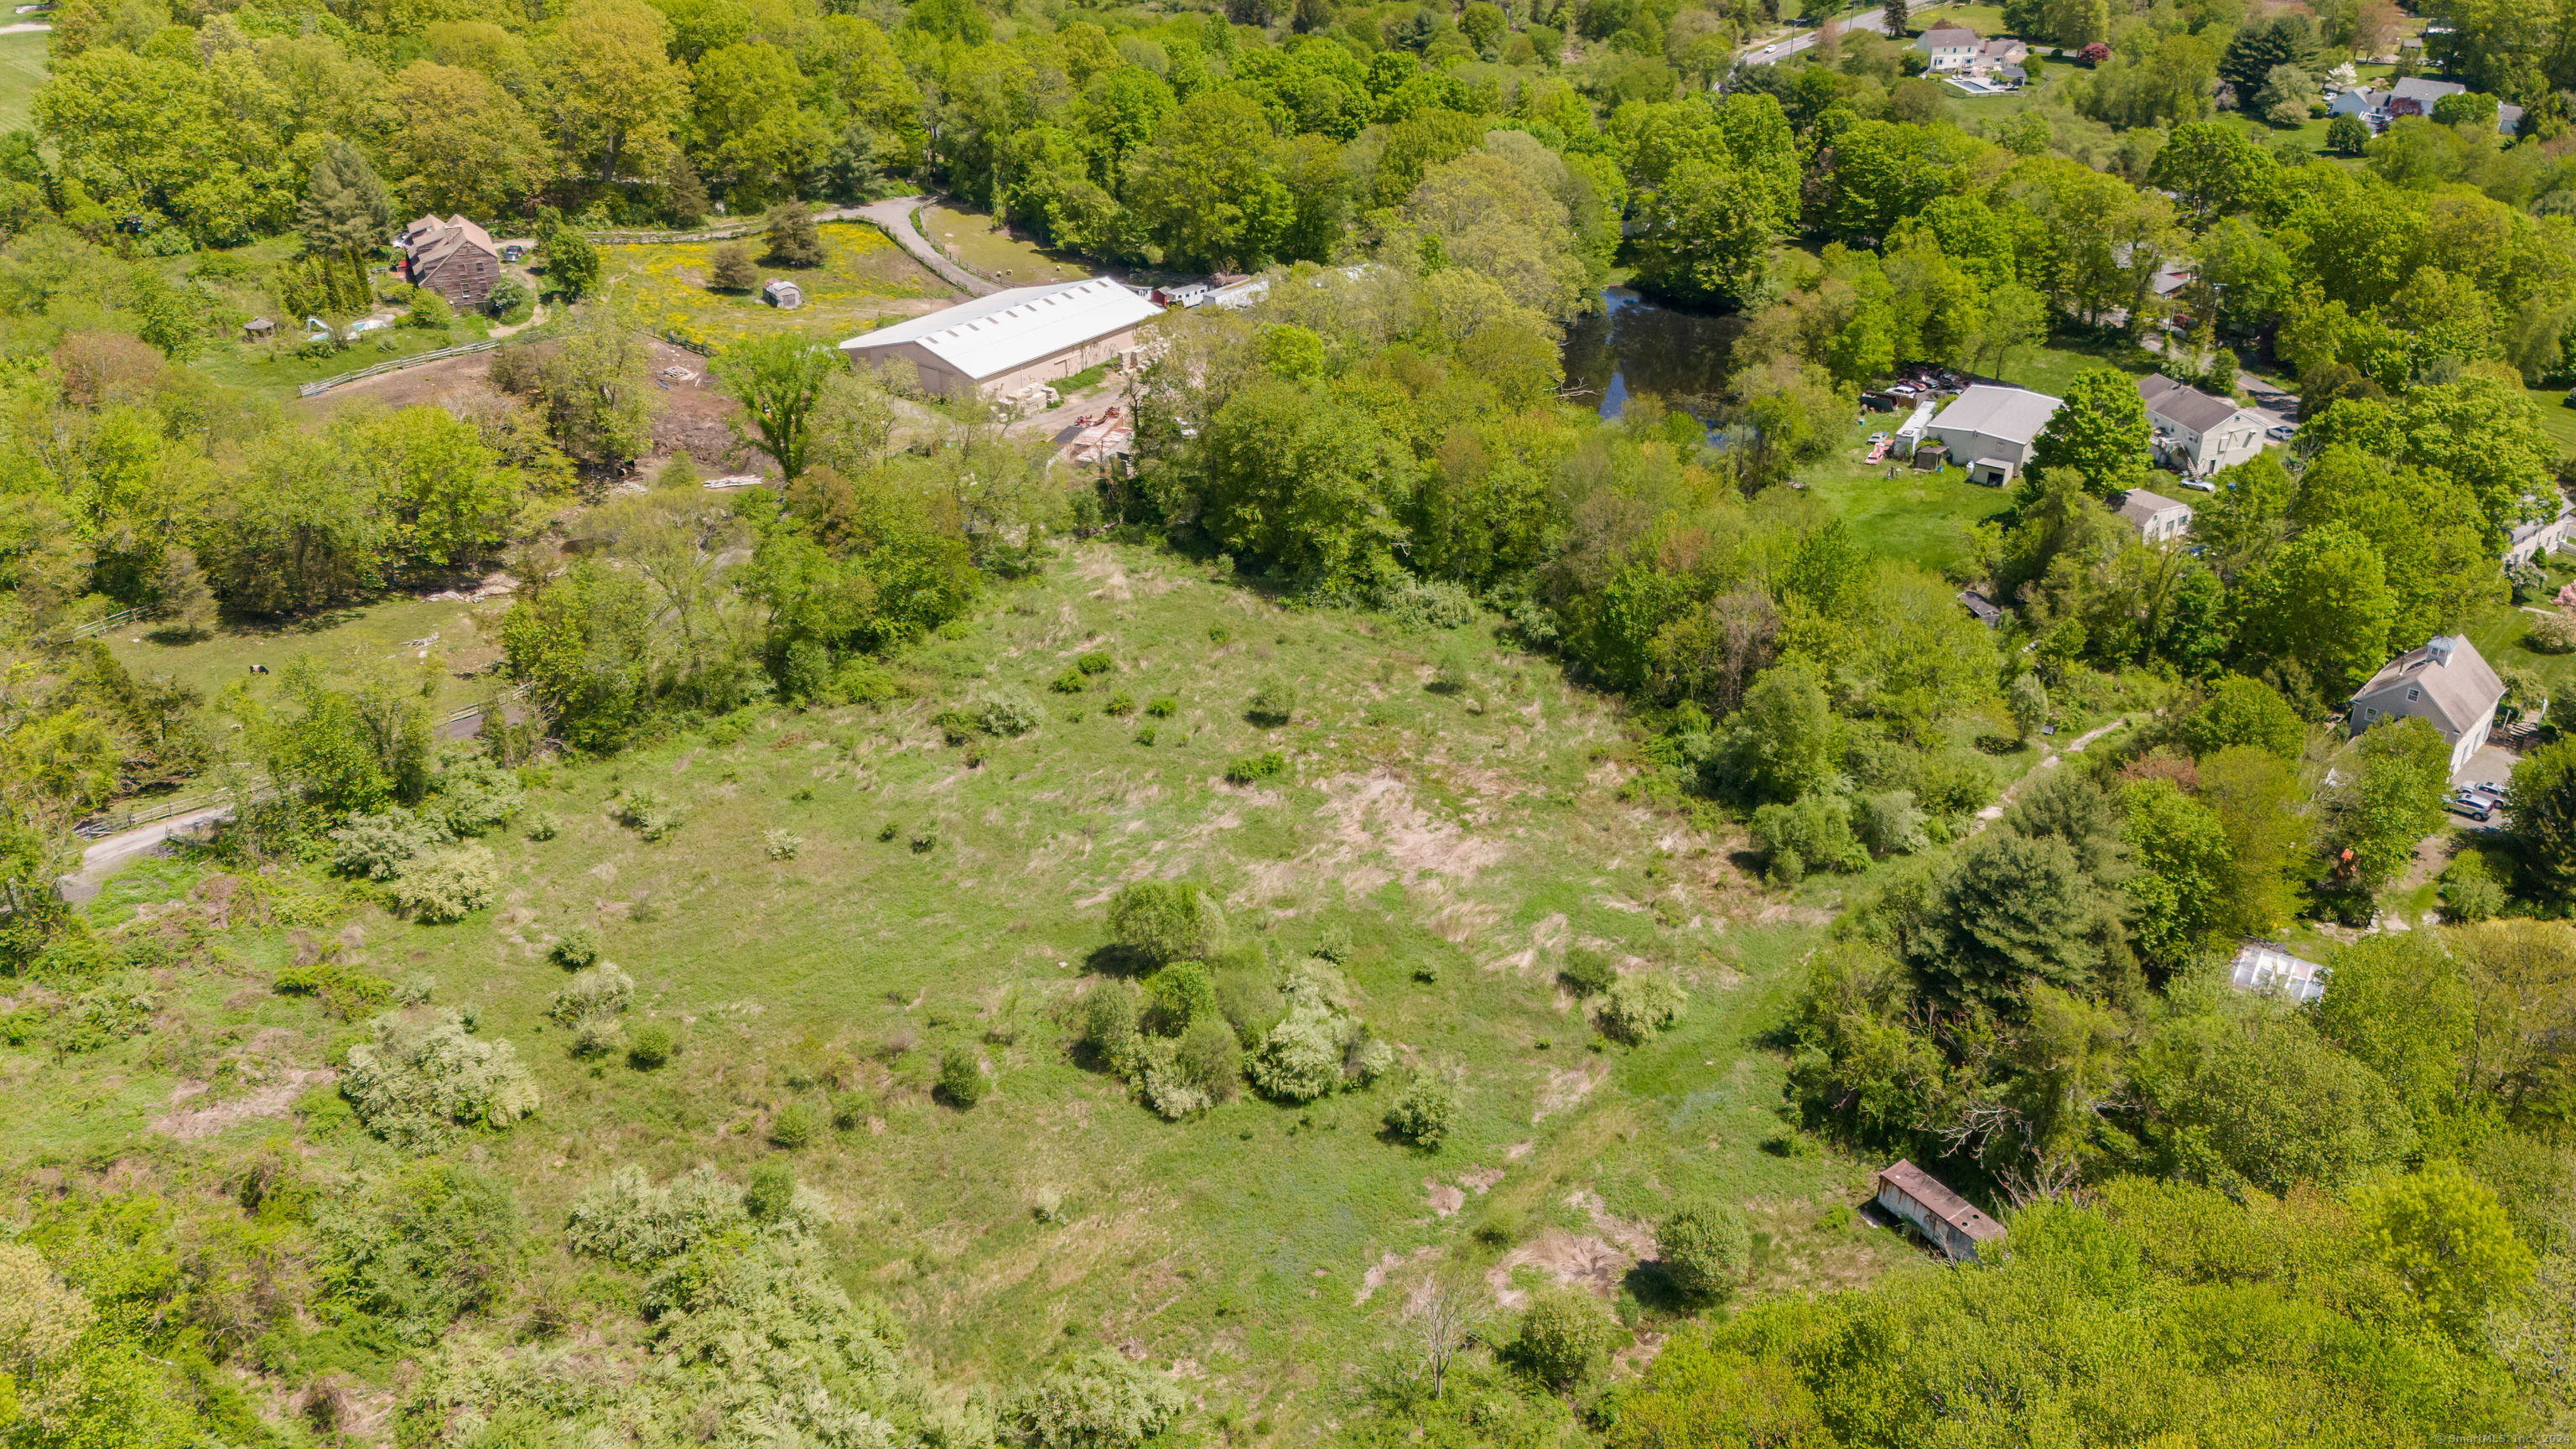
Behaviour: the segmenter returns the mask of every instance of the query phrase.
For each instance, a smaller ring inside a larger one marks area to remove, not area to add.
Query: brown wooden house
[[[405,276],[413,285],[435,291],[460,310],[481,308],[500,277],[500,249],[485,229],[460,215],[442,221],[427,214],[407,227],[400,240],[405,253]]]

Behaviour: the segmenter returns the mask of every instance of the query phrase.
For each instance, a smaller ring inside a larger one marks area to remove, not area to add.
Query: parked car
[[[2475,790],[2463,789],[2452,793],[2446,800],[2446,808],[2452,813],[2462,815],[2479,822],[2488,821],[2494,812],[2494,803],[2490,798]]]
[[[2204,478],[2183,477],[2179,481],[2181,487],[2196,491],[2215,493],[2215,486],[2213,482]]]
[[[2266,436],[2275,441],[2289,441],[2294,438],[2298,430],[2295,423],[2282,423],[2267,429]]]

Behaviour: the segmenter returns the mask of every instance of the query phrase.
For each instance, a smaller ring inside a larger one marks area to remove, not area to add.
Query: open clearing
[[[11,1160],[107,1160],[145,1140],[199,1152],[287,1131],[286,1103],[352,1028],[265,988],[277,968],[331,951],[397,981],[425,977],[434,1003],[479,1005],[481,1034],[514,1042],[545,1084],[543,1112],[506,1134],[476,1137],[466,1156],[511,1179],[534,1224],[553,1225],[579,1188],[630,1162],[663,1176],[704,1160],[737,1174],[762,1157],[775,1111],[855,1091],[852,1123],[793,1160],[837,1214],[830,1245],[845,1283],[890,1302],[943,1373],[999,1383],[1085,1343],[1178,1367],[1205,1406],[1271,1415],[1285,1443],[1322,1438],[1418,1273],[1449,1253],[1510,1299],[1544,1276],[1590,1283],[1641,1328],[1661,1321],[1651,1278],[1632,1272],[1658,1218],[1686,1194],[1743,1204],[1763,1235],[1755,1293],[1859,1283],[1909,1254],[1892,1236],[1820,1221],[1866,1193],[1868,1166],[1792,1146],[1775,1114],[1786,1060],[1757,1038],[1775,1024],[1824,913],[1757,886],[1676,817],[1622,801],[1624,733],[1612,708],[1483,632],[1406,636],[1363,616],[1285,609],[1166,553],[1092,544],[898,661],[919,694],[884,706],[765,714],[729,744],[704,731],[556,772],[528,805],[562,819],[557,839],[494,838],[507,878],[502,902],[456,926],[421,927],[384,915],[363,891],[294,876],[240,881],[186,861],[145,862],[90,907],[102,925],[179,912],[211,929],[211,950],[169,980],[170,1031],[58,1064],[10,1057],[68,1109],[18,1115],[5,1141]],[[1070,1056],[1058,1013],[1099,980],[1107,896],[1144,877],[1197,879],[1222,895],[1232,932],[1284,966],[1345,933],[1352,1009],[1412,1067],[1454,1075],[1463,1105],[1451,1142],[1427,1154],[1380,1132],[1395,1081],[1296,1109],[1249,1097],[1167,1124]],[[681,1052],[657,1073],[581,1061],[544,1011],[564,978],[546,948],[581,925],[638,981],[637,1011],[679,1031]],[[1674,975],[1690,993],[1681,1022],[1640,1049],[1603,1043],[1554,977],[1573,946]],[[937,712],[1006,686],[1043,702],[1045,723],[969,765],[931,722]],[[926,1088],[944,1049],[980,1051],[994,1075],[991,1095],[967,1113],[933,1104]],[[658,844],[612,822],[604,802],[636,786],[662,793],[684,820]],[[1295,723],[1263,730],[1241,715],[1258,680],[1295,682]],[[320,1084],[301,1098],[320,1151],[353,1129]],[[1477,660],[1464,689],[1432,693],[1430,657],[1454,643]],[[1277,749],[1288,768],[1255,787],[1224,782],[1229,759]],[[1117,661],[1079,695],[1047,690],[1080,651]],[[1114,695],[1176,700],[1168,719],[1104,714]],[[802,837],[792,860],[763,852],[769,829]],[[234,1086],[196,1090],[227,1053]],[[1032,1212],[1060,1194],[1061,1222]]]
[[[802,270],[763,265],[761,277],[793,280],[803,292],[806,305],[788,312],[772,307],[757,292],[719,293],[707,288],[717,251],[728,245],[742,245],[757,259],[766,245],[758,234],[736,243],[664,243],[602,247],[602,288],[635,313],[640,325],[655,334],[674,333],[695,342],[718,347],[752,336],[782,331],[804,331],[833,340],[937,308],[953,300],[953,291],[871,224],[836,221],[816,227],[828,257],[822,266]]]

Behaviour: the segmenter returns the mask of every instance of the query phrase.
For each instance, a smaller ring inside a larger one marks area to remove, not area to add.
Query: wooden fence
[[[312,397],[355,381],[432,362],[492,349],[500,345],[499,339],[486,339],[452,347],[395,359],[302,385],[299,389],[299,397]]]

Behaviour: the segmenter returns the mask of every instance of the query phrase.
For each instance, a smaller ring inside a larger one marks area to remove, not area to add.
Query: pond
[[[1581,317],[1569,326],[1562,352],[1567,393],[1596,400],[1602,418],[1620,417],[1630,397],[1644,392],[1661,396],[1669,407],[1714,423],[1735,344],[1748,325],[1741,316],[1694,313],[1667,306],[1625,286],[1603,289],[1603,311]]]

